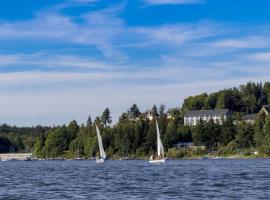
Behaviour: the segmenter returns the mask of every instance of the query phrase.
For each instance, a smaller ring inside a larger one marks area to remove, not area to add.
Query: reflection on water
[[[20,161],[0,162],[0,199],[89,199],[220,199],[270,199],[270,159],[254,159],[250,160],[169,160],[164,164],[152,165],[145,161],[109,161],[100,165],[96,165],[94,161],[31,161],[33,162]]]

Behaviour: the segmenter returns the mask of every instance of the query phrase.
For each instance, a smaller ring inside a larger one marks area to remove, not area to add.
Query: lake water
[[[232,160],[222,160],[169,160],[164,164],[151,165],[146,161],[109,161],[103,164],[96,165],[94,161],[16,161],[0,162],[0,199],[10,200],[21,199],[33,200],[42,199],[147,199],[246,199],[270,199],[270,159]]]

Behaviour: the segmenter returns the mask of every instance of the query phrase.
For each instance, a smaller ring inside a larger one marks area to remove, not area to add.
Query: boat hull
[[[165,159],[160,159],[156,160],[149,160],[149,163],[154,163],[152,164],[157,163],[165,163]]]
[[[104,163],[105,159],[96,159],[96,163],[98,164],[99,163]]]

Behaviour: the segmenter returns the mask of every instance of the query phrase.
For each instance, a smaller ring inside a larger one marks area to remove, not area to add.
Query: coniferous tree
[[[265,120],[265,123],[263,128],[264,134],[264,138],[262,148],[261,147],[262,152],[268,155],[270,155],[270,116],[267,116]]]
[[[109,108],[106,108],[102,114],[101,119],[101,121],[104,126],[107,126],[108,123],[109,125],[112,121],[110,114],[110,112]]]
[[[237,129],[236,138],[236,142],[239,148],[243,149],[252,147],[254,144],[254,130],[252,125],[244,122],[242,122],[238,125]]]
[[[153,105],[151,112],[151,113],[153,116],[154,117],[158,117],[159,116],[158,112],[157,107],[156,105]]]
[[[89,114],[87,121],[87,127],[91,127],[92,125],[92,120],[90,115]]]
[[[133,104],[130,109],[129,109],[127,113],[129,117],[129,118],[134,120],[140,116],[141,112],[140,113],[139,109],[136,104]]]

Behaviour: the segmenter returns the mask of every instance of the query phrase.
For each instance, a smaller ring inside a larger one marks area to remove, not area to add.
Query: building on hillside
[[[147,119],[151,121],[154,119],[154,115],[153,115],[151,110],[148,110],[144,112],[143,115],[145,119]]]
[[[167,113],[167,119],[174,119],[173,115],[169,113]]]
[[[257,114],[250,114],[242,116],[242,121],[245,121],[247,123],[254,124],[257,116]]]
[[[270,113],[270,105],[264,105],[261,110],[260,112],[265,112],[266,115],[269,115]]]
[[[175,147],[173,148],[182,149],[187,149],[195,147],[194,146],[192,142],[179,142],[173,146]]]
[[[151,110],[147,110],[147,111],[143,113],[145,119],[147,119],[151,121],[155,118],[153,117],[155,117]],[[171,111],[169,111],[165,113],[165,115],[167,118],[168,119],[174,119],[173,115],[169,112]],[[160,116],[155,116],[157,117],[158,117]]]
[[[258,114],[262,113],[266,113],[265,114],[267,117],[270,113],[270,105],[264,105],[259,112],[259,113],[254,114],[250,114],[242,116],[242,121],[244,121],[251,124],[255,124],[256,116],[257,118]]]
[[[192,126],[197,125],[200,120],[208,122],[211,120],[209,119],[213,119],[214,123],[217,123],[222,124],[223,119],[225,121],[226,121],[228,117],[232,115],[232,113],[228,110],[230,109],[216,109],[214,110],[198,110],[188,111],[184,116],[184,125]]]
[[[169,109],[166,113],[166,114],[167,119],[173,119],[174,121],[175,118],[173,114],[173,110],[176,110],[174,109]]]

